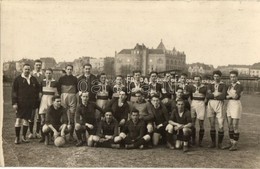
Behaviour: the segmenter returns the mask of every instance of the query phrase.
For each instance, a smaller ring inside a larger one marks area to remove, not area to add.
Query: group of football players
[[[198,75],[194,75],[192,85],[186,82],[187,74],[183,73],[178,80],[170,73],[165,73],[163,82],[158,83],[158,73],[153,71],[150,74],[149,83],[145,83],[141,80],[141,71],[133,71],[133,81],[125,80],[123,76],[117,75],[113,85],[109,84],[105,73],[101,73],[97,77],[91,73],[92,65],[86,63],[83,67],[83,75],[77,78],[73,74],[73,65],[67,65],[65,69],[65,74],[56,81],[53,77],[53,70],[49,68],[42,72],[42,61],[36,60],[34,64],[34,69],[32,72],[29,64],[24,64],[22,74],[16,77],[13,83],[12,94],[12,104],[16,113],[15,130],[16,135],[15,144],[28,143],[27,132],[29,127],[28,139],[39,138],[41,142],[48,145],[50,141],[58,137],[66,138],[67,141],[75,141],[76,146],[81,146],[85,145],[89,146],[132,149],[137,148],[147,148],[155,146],[159,144],[165,144],[170,149],[182,149],[186,153],[190,147],[197,145],[203,147],[204,125],[204,121],[207,115],[210,123],[210,129],[211,143],[208,148],[228,149],[231,151],[237,150],[237,143],[239,139],[239,131],[238,127],[241,116],[242,110],[240,99],[243,88],[238,79],[238,71],[230,71],[230,84],[226,84],[221,81],[222,72],[218,70],[213,71],[213,83],[207,84],[202,84],[202,77]],[[225,146],[222,143],[224,135],[224,119],[227,119],[230,140],[230,144]],[[198,120],[199,128],[199,133],[198,144],[196,141],[196,119]],[[227,100],[226,112],[224,112],[224,101]],[[218,124],[218,130],[216,131],[215,124],[217,120]],[[20,139],[20,132],[22,128],[22,136]]]

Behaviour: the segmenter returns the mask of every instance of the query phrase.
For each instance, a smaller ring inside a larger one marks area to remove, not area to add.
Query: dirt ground
[[[76,147],[72,144],[69,144],[62,148],[58,148],[53,145],[46,146],[42,144],[38,143],[38,139],[31,140],[32,143],[16,145],[14,144],[15,132],[14,130],[15,114],[11,107],[11,87],[4,87],[4,104],[3,137],[4,160],[6,167],[62,167],[179,167],[184,168],[189,167],[210,168],[260,168],[260,131],[259,127],[260,115],[260,95],[244,95],[242,98],[243,111],[242,120],[240,124],[240,133],[239,150],[234,152],[226,150],[210,149],[206,148],[210,142],[208,118],[206,119],[205,126],[206,132],[204,138],[204,147],[200,148],[196,147],[192,148],[190,152],[184,154],[181,150],[172,150],[166,149],[163,145],[153,149],[137,150],[132,150],[99,148],[81,147]],[[228,130],[225,122],[225,132],[224,143],[227,143],[228,139]]]

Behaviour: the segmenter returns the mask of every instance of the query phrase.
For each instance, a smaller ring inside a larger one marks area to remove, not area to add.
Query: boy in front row
[[[124,144],[126,149],[142,148],[149,142],[151,138],[149,134],[146,134],[146,128],[145,123],[144,121],[139,119],[139,111],[135,109],[133,111],[132,109],[130,120],[127,121],[123,131],[118,135],[120,136],[115,137],[115,143],[120,143]]]
[[[178,100],[177,99],[176,107],[177,105],[177,109],[174,109],[170,118],[169,123],[171,125],[175,128],[171,127],[170,130],[174,130],[174,134],[178,135],[177,136],[177,138],[175,146],[178,149],[182,147],[183,145],[183,151],[186,152],[188,151],[188,142],[190,138],[191,132],[192,123],[190,111],[184,108],[185,106],[184,100],[180,100],[182,99]],[[170,133],[172,133],[171,131]]]
[[[65,134],[69,133],[68,126],[67,128],[68,120],[67,113],[65,108],[61,106],[61,100],[60,96],[54,96],[52,99],[53,103],[52,104],[47,110],[46,115],[46,119],[45,124],[42,129],[43,134],[45,137],[45,145],[48,145],[49,143],[49,136],[50,132],[53,132],[54,134],[54,139],[60,135],[60,136],[65,137]]]

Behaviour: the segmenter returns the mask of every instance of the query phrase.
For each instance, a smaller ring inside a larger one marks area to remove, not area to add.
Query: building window
[[[158,64],[163,64],[163,61],[160,57],[157,61]]]

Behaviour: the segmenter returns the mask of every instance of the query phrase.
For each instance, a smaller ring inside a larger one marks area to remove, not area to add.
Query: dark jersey
[[[54,126],[59,126],[63,124],[67,124],[68,123],[68,119],[66,111],[66,109],[61,106],[61,107],[57,109],[56,110],[52,104],[47,110],[46,115],[46,119],[45,124],[50,124]]]
[[[113,120],[109,123],[104,120],[106,119],[102,120],[101,120],[98,126],[97,132],[98,133],[96,134],[102,138],[106,137],[104,136],[106,135],[110,135],[110,136],[112,135],[114,137],[118,135],[118,123],[116,119],[111,119]]]
[[[135,140],[142,138],[145,134],[146,126],[145,127],[145,122],[142,120],[138,120],[136,124],[131,120],[129,120],[128,122],[127,120],[125,127],[123,131],[130,139]]]

